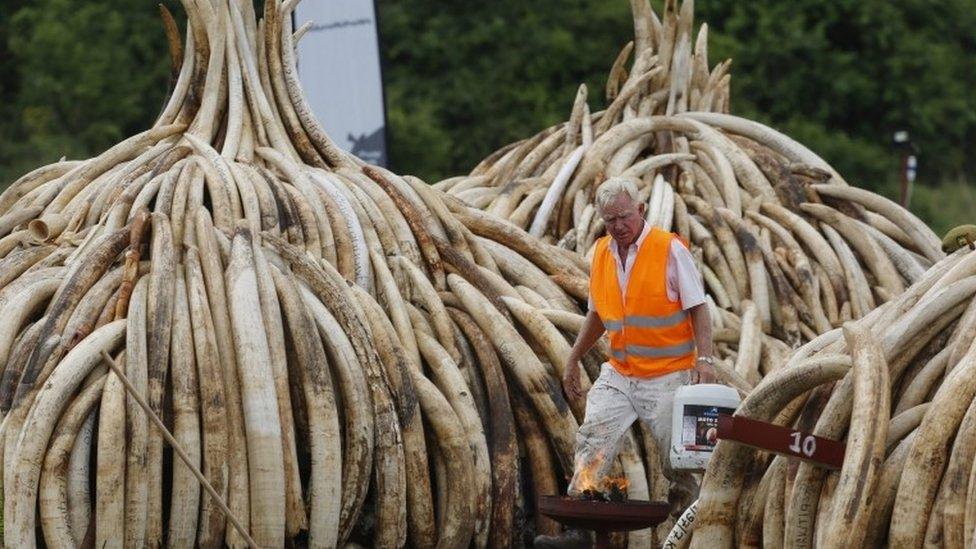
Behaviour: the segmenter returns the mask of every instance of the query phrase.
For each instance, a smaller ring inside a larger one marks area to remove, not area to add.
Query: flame
[[[593,459],[582,465],[577,474],[577,488],[580,493],[589,492],[597,492],[607,494],[615,489],[621,492],[626,492],[629,485],[628,479],[622,476],[618,477],[612,477],[598,478],[598,470],[604,459],[604,452],[600,451]]]
[[[603,483],[606,488],[605,492],[611,490],[609,489],[615,488],[621,491],[626,491],[629,485],[628,479],[624,477],[608,477]]]
[[[580,471],[578,487],[582,491],[595,490],[598,488],[594,478],[595,477],[594,466],[590,466],[589,467],[585,467]]]
[[[597,455],[580,469],[578,476],[578,488],[580,492],[593,491],[599,491],[596,475],[596,471],[603,460],[604,452],[601,450]]]

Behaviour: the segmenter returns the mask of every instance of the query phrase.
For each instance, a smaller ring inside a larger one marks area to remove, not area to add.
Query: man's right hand
[[[580,383],[580,361],[570,358],[565,367],[562,381],[564,390],[568,400],[572,401],[583,398],[583,394]]]

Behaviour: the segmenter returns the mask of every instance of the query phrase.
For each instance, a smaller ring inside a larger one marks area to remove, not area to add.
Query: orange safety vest
[[[681,303],[668,300],[666,272],[672,239],[675,235],[655,227],[647,235],[637,252],[631,271],[624,302],[616,273],[616,265],[610,247],[611,236],[606,236],[597,241],[591,271],[590,290],[594,306],[608,333],[611,350],[610,363],[623,375],[642,377],[654,377],[694,367],[695,351],[693,327],[689,313],[681,309]]]

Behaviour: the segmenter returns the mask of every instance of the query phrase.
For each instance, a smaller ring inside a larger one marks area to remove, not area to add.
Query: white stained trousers
[[[574,474],[568,489],[569,495],[578,496],[581,492],[581,471],[593,471],[592,480],[598,483],[604,479],[618,452],[623,435],[638,418],[650,429],[658,448],[665,474],[673,484],[693,482],[690,473],[676,473],[671,470],[669,457],[673,402],[675,393],[680,386],[690,384],[692,370],[685,370],[653,378],[640,378],[624,376],[608,363],[603,363],[600,374],[588,393],[584,421],[577,434],[575,453]]]

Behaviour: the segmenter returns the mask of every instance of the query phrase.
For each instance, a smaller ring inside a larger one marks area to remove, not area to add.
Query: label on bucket
[[[718,418],[720,414],[732,414],[735,410],[731,408],[714,406],[692,405],[684,405],[681,438],[681,446],[688,451],[702,451],[711,452],[717,443],[718,437]]]

